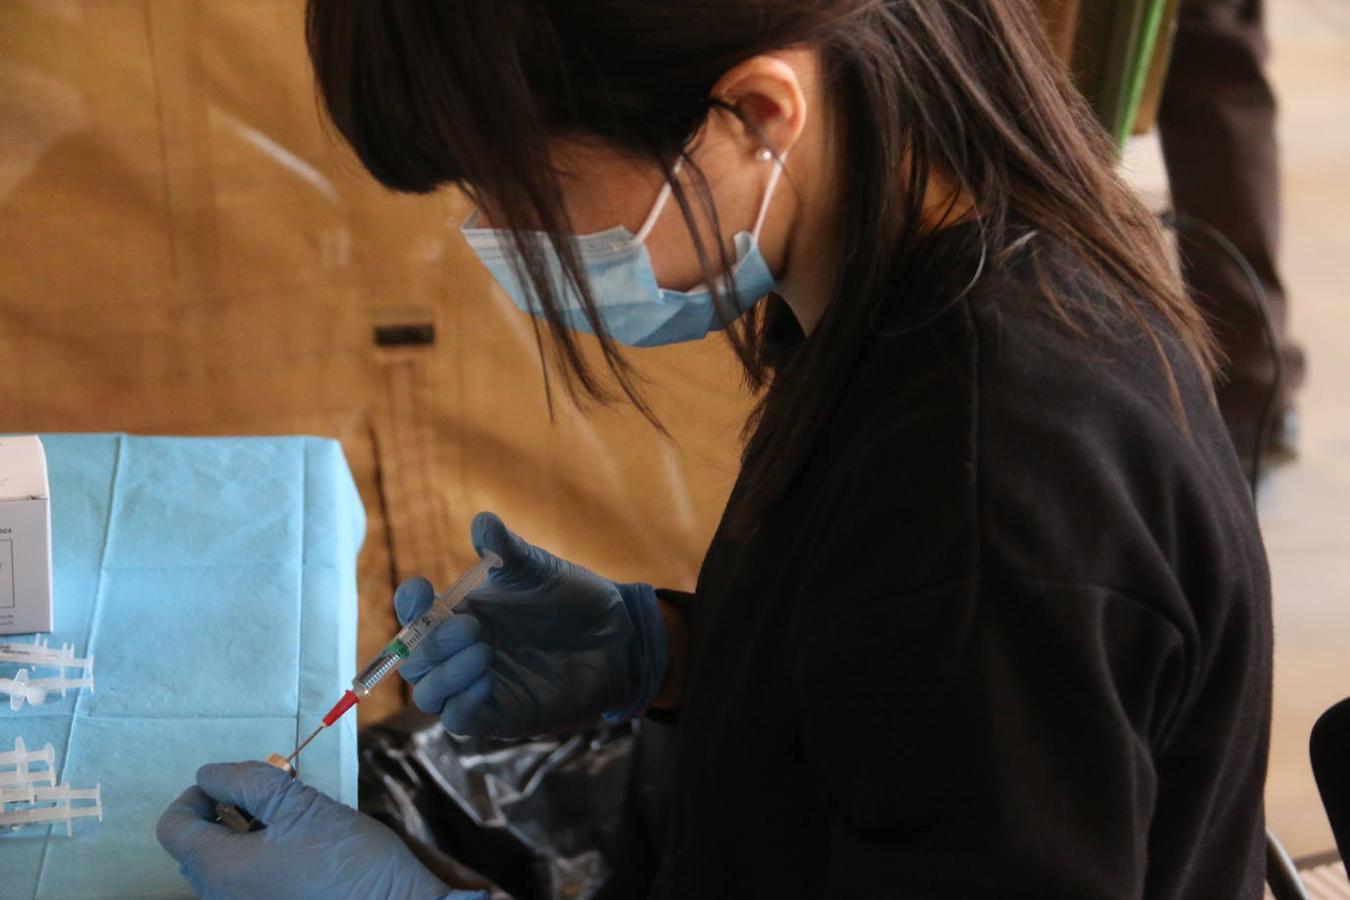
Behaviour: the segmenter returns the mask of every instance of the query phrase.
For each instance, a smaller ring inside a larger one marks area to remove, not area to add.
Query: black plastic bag
[[[553,737],[511,742],[459,737],[446,733],[437,719],[410,708],[360,732],[359,808],[393,828],[429,868],[454,887],[491,889],[494,896],[528,900],[630,898],[646,897],[659,864],[673,754],[673,731],[648,719],[616,726],[602,725]]]

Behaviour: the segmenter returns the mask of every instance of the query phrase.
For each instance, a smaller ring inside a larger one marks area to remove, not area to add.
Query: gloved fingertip
[[[475,549],[481,556],[486,551],[492,551],[502,558],[502,567],[509,569],[530,564],[533,547],[527,542],[509,529],[496,513],[482,512],[475,516],[471,526],[471,534]]]
[[[492,679],[490,674],[485,673],[468,687],[445,702],[441,714],[441,720],[444,728],[452,734],[463,735],[476,735],[482,733],[482,723],[478,714],[492,693]]]
[[[480,555],[485,555],[487,550],[495,553],[501,559],[501,565],[491,569],[488,576],[490,584],[513,584],[517,586],[537,580],[546,574],[547,562],[553,558],[529,543],[509,529],[495,513],[483,512],[476,515],[470,527],[475,548]]]
[[[470,527],[471,537],[476,549],[481,549],[481,541],[486,531],[495,525],[499,527],[502,523],[501,518],[494,512],[487,510],[481,510],[473,516]]]
[[[236,763],[209,763],[200,765],[195,775],[196,784],[205,790],[204,781],[215,783],[223,776],[224,771],[240,764]]]
[[[235,763],[215,763],[203,765],[198,769],[196,780],[199,787],[211,798],[240,806],[258,816],[265,802],[278,792],[285,789],[292,781],[291,777],[281,770],[261,761],[248,761]]]
[[[413,703],[422,711],[433,714],[439,713],[446,704],[485,675],[491,663],[492,651],[485,643],[474,643],[451,656],[431,669],[417,681],[413,691]]]
[[[483,511],[476,514],[471,523],[471,540],[475,549],[480,555],[486,550],[490,550],[501,555],[502,550],[506,543],[505,536],[511,534],[498,515],[489,511]]]
[[[429,638],[428,643],[434,640],[434,645],[446,657],[478,641],[481,631],[481,625],[478,619],[471,615],[460,613],[454,615],[438,626]]]
[[[412,577],[401,583],[396,590],[394,597],[394,603],[397,616],[401,624],[406,624],[424,612],[434,601],[434,587],[427,579],[419,577]]]
[[[481,625],[475,617],[463,614],[456,614],[436,628],[412,653],[398,670],[405,681],[415,684],[429,671],[455,654],[477,642],[481,633]]]
[[[422,687],[420,678],[414,685],[412,696],[413,704],[422,712],[433,715],[439,713],[443,699],[440,695],[420,688]]]
[[[199,818],[206,820],[214,817],[215,801],[198,786],[194,784],[185,789],[169,808],[165,812],[166,816],[171,812],[178,816]]]
[[[215,801],[198,786],[194,785],[188,788],[165,809],[156,825],[156,837],[161,846],[179,862],[185,858],[197,841],[202,829],[209,828],[215,817]]]

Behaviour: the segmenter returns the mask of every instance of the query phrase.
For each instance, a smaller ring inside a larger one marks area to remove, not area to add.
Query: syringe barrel
[[[406,652],[400,655],[387,647],[358,674],[352,683],[352,691],[361,697],[366,696],[386,675],[395,670],[406,656]]]
[[[468,593],[483,583],[489,569],[500,566],[503,561],[494,553],[488,552],[480,561],[444,592],[436,596],[426,611],[403,627],[383,650],[365,667],[360,671],[352,683],[352,693],[364,698],[386,676],[395,670],[435,627],[451,615],[454,609]]]
[[[396,635],[395,640],[400,643],[410,652],[421,643],[434,628],[450,616],[463,599],[486,580],[489,569],[502,566],[502,559],[496,554],[488,550],[481,559],[449,588],[435,597],[432,603],[423,614],[410,622]]]

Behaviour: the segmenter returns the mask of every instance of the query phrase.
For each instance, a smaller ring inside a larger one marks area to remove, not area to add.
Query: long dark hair
[[[422,193],[452,184],[491,204],[494,225],[514,232],[522,270],[572,388],[599,399],[612,398],[603,378],[587,363],[562,317],[548,268],[526,231],[547,233],[601,340],[605,360],[623,393],[647,413],[630,364],[605,334],[577,255],[547,146],[556,137],[587,137],[666,169],[682,157],[695,185],[693,195],[671,183],[710,283],[730,263],[720,241],[699,229],[695,203],[718,232],[711,194],[687,151],[708,116],[737,112],[709,94],[725,71],[758,54],[801,45],[817,48],[840,142],[837,267],[830,304],[813,333],[785,366],[775,366],[771,304],[762,304],[727,333],[753,388],[768,387],[749,426],[741,495],[744,511],[763,513],[782,492],[846,388],[858,347],[872,338],[889,279],[909,261],[921,259],[928,236],[920,226],[924,189],[934,171],[949,175],[974,200],[982,253],[991,268],[1049,238],[1068,248],[1078,270],[1042,272],[1046,310],[1077,331],[1121,312],[1141,323],[1177,392],[1157,324],[1180,340],[1200,369],[1211,373],[1215,361],[1208,331],[1169,263],[1160,226],[1113,171],[1115,150],[1052,55],[1036,12],[1028,0],[594,0],[580,2],[419,0],[308,0],[307,37],[318,86],[330,118],[372,175],[390,189]],[[735,298],[718,296],[719,313],[725,320]]]

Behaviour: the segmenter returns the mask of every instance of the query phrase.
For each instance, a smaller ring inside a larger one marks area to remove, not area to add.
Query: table
[[[76,819],[74,837],[66,837],[65,826],[36,826],[0,836],[0,895],[7,897],[124,896],[191,896],[172,859],[159,846],[153,833],[158,816],[205,762],[264,758],[271,752],[289,753],[300,734],[310,730],[355,675],[356,555],[364,534],[364,510],[337,442],[310,438],[146,438],[121,435],[45,435],[52,503],[55,627],[49,643],[73,642],[77,655],[95,654],[95,689],[14,712],[0,703],[0,748],[11,749],[16,734],[32,749],[53,743],[61,780],[79,788],[101,783],[105,820]],[[303,780],[349,804],[356,804],[356,718],[350,715],[306,748],[300,769]],[[17,667],[0,663],[0,675]]]

